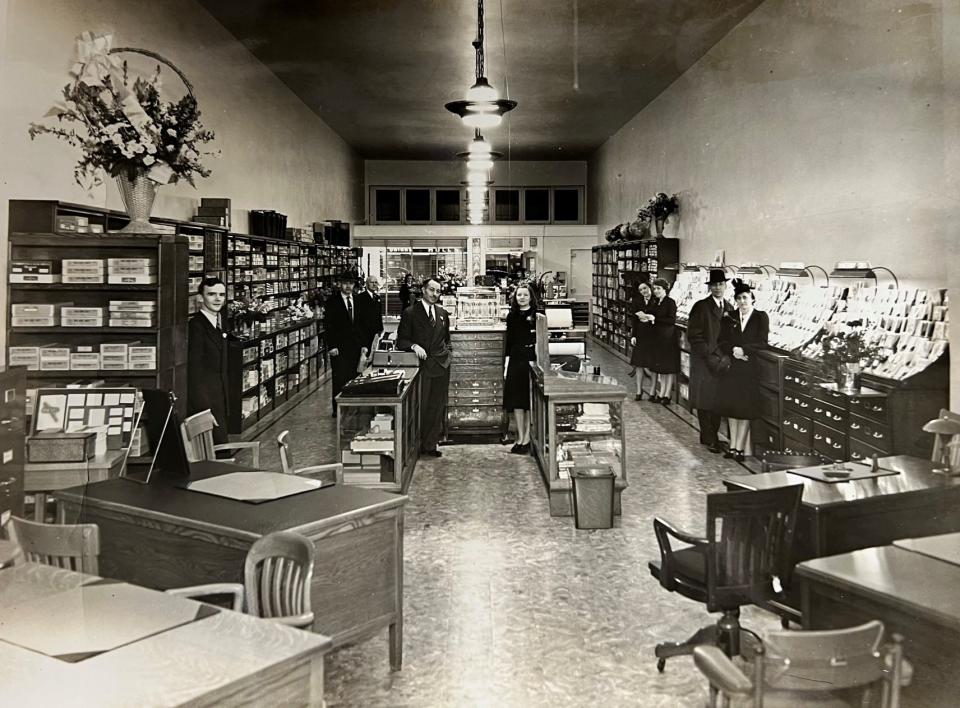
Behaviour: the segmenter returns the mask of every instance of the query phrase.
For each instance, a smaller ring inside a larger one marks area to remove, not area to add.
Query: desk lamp
[[[951,452],[950,447],[958,446],[956,442],[950,443],[949,439],[956,435],[960,435],[960,422],[944,417],[940,417],[930,421],[923,426],[922,431],[935,434],[932,460],[942,466],[933,469],[934,473],[945,474],[952,474],[953,472],[950,462]]]

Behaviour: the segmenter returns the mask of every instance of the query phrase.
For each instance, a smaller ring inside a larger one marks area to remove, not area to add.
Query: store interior
[[[950,296],[960,285],[960,9],[955,2],[627,1],[306,4],[212,0],[42,2],[0,2],[0,69],[2,158],[0,162],[0,387],[0,689],[19,705],[616,706],[700,706],[767,693],[795,706],[826,698],[857,706],[863,686],[871,705],[949,706],[960,683],[960,373],[951,364]],[[729,371],[746,372],[747,421],[724,412],[711,439],[703,376],[721,391]],[[642,285],[661,287],[674,310],[656,310],[667,335],[650,365]],[[706,340],[701,305],[712,297],[721,309]],[[98,100],[106,107],[81,130],[70,120]],[[265,589],[274,567],[284,600],[271,607]],[[765,322],[761,344],[745,343],[752,317]],[[524,402],[519,416],[510,392],[519,369]],[[288,572],[257,559],[258,551],[283,556]],[[536,301],[529,312],[516,299],[524,290]],[[440,404],[438,441],[428,422]],[[75,560],[56,562],[47,542]]]

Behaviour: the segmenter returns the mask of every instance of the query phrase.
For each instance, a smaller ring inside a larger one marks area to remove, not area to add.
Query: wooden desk
[[[118,477],[121,471],[124,450],[108,450],[105,454],[96,456],[84,462],[52,463],[24,463],[24,492],[35,496],[34,521],[44,522],[44,513],[48,494],[55,491],[112,478]]]
[[[0,701],[5,705],[38,706],[160,706],[321,705],[323,697],[323,653],[331,646],[328,637],[303,632],[269,621],[224,610],[168,629],[72,663],[6,642],[0,628]],[[83,588],[99,580],[94,576],[28,563],[0,571],[0,604],[17,607],[17,617],[36,623],[38,632],[47,631],[45,616],[30,617],[31,605],[39,606],[50,601],[81,602]],[[108,633],[122,622],[125,609],[118,605],[115,611],[97,613],[103,616],[91,617],[87,607],[77,617],[88,626],[94,622]],[[203,607],[193,600],[158,596],[168,606],[170,600],[183,604],[184,612],[196,613]],[[137,614],[152,612],[150,602],[135,607]],[[48,630],[70,632],[79,628],[67,626]],[[131,588],[120,582],[117,587]]]
[[[859,550],[830,557],[809,560],[799,564],[795,571],[802,588],[803,625],[805,629],[825,629],[847,627],[872,619],[881,619],[888,631],[903,634],[905,656],[913,663],[915,673],[912,686],[903,691],[904,705],[929,706],[955,705],[960,692],[960,567],[922,554],[891,546]]]
[[[310,597],[316,617],[313,629],[331,637],[335,647],[361,639],[389,626],[390,666],[398,670],[402,663],[403,509],[408,497],[341,484],[256,505],[157,484],[143,485],[124,479],[115,479],[57,492],[62,519],[69,523],[98,523],[101,537],[100,573],[147,587],[165,589],[214,582],[243,582],[243,563],[250,545],[263,535],[280,530],[296,531],[310,539],[315,547],[315,569]]]
[[[801,483],[804,488],[796,530],[793,555],[795,561],[819,558],[859,549],[890,544],[897,539],[960,531],[960,479],[933,474],[934,462],[908,456],[893,456],[878,459],[881,467],[899,470],[899,474],[867,479],[828,484],[783,471],[726,478],[722,481],[729,490],[765,489]],[[800,607],[799,590],[794,583],[787,605],[795,609]]]

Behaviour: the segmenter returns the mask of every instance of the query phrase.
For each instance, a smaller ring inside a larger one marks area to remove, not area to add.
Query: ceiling
[[[442,106],[461,97],[474,80],[473,40],[477,29],[477,0],[199,0],[231,33],[365,159],[449,159],[464,148],[472,133]],[[485,0],[486,76],[502,95],[520,103],[499,128],[487,130],[485,136],[512,160],[583,160],[659,94],[763,0]]]

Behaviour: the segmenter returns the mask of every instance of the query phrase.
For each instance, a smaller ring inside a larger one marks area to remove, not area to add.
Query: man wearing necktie
[[[332,408],[334,417],[337,411],[336,397],[342,390],[345,384],[357,375],[357,369],[363,344],[362,321],[354,293],[357,276],[355,271],[347,270],[337,276],[338,290],[326,301],[324,309],[324,338],[332,370]]]
[[[358,307],[362,317],[363,347],[367,350],[368,354],[372,352],[374,339],[384,331],[381,300],[378,292],[380,285],[379,278],[375,275],[369,275],[366,279],[366,287],[357,296]]]
[[[228,340],[224,329],[223,314],[226,292],[225,284],[217,277],[208,277],[201,281],[198,292],[201,301],[200,310],[191,317],[188,324],[187,403],[187,412],[191,415],[209,408],[218,424],[213,430],[214,443],[219,444],[228,442],[229,413],[228,378]]]
[[[411,305],[403,311],[397,333],[396,349],[415,352],[420,360],[419,374],[421,399],[420,414],[420,450],[422,454],[440,458],[442,453],[436,448],[442,432],[446,408],[450,374],[449,370],[451,357],[449,322],[449,314],[438,304],[441,286],[437,278],[429,278],[422,286],[422,300]]]

